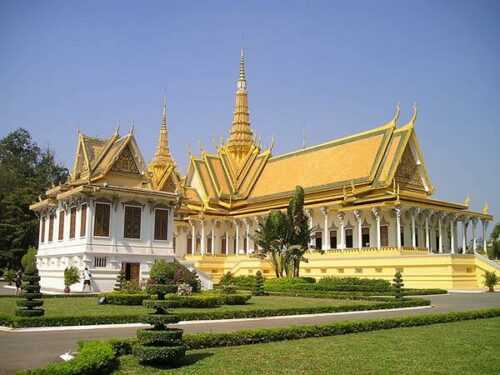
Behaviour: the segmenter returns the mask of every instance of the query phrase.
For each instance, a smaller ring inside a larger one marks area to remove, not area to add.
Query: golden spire
[[[164,96],[163,101],[163,109],[161,121],[160,132],[158,143],[154,158],[153,163],[158,164],[163,164],[161,163],[169,164],[172,160],[169,148],[168,141],[167,116],[166,103],[166,99]]]
[[[248,102],[248,98],[246,88],[245,63],[245,56],[242,48],[240,59],[240,67],[239,78],[237,82],[237,89],[235,101],[235,106],[230,134],[227,144],[228,151],[238,160],[243,159],[254,145],[254,136],[250,124]]]

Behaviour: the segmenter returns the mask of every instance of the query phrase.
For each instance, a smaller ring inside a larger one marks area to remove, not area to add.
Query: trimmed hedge
[[[491,308],[493,309],[476,310],[461,312],[419,315],[415,316],[369,320],[345,321],[319,325],[295,326],[283,328],[278,328],[247,330],[225,333],[203,333],[184,335],[184,343],[189,350],[217,347],[236,346],[315,337],[324,337],[395,328],[412,327],[471,320],[500,317],[500,308]],[[135,337],[125,339],[112,339],[107,342],[119,356],[130,354],[137,343]]]
[[[79,354],[73,360],[66,362],[59,362],[50,364],[45,368],[22,371],[17,372],[18,375],[88,375],[105,374],[111,372],[117,365],[116,356],[112,346],[108,343],[99,341],[93,341],[91,342],[84,342],[80,347]]]
[[[175,346],[182,345],[182,341],[183,329],[171,328],[167,330],[157,330],[152,328],[150,329],[143,329],[137,330],[137,339],[138,343],[142,345],[153,346]]]
[[[148,299],[149,297],[148,295],[143,293],[133,294],[117,292],[106,293],[102,294],[106,299],[106,303],[110,304],[119,305],[142,305],[143,301]]]
[[[332,323],[324,325],[298,326],[283,328],[278,328],[251,330],[246,330],[229,333],[206,333],[187,335],[183,338],[185,343],[189,349],[197,349],[230,346],[235,346],[305,338],[331,336],[387,329],[422,326],[435,324],[496,317],[500,317],[500,308],[471,311],[453,313],[433,314],[396,318],[339,322]]]
[[[273,316],[282,316],[306,314],[326,313],[386,309],[407,307],[424,306],[430,305],[430,301],[424,299],[416,298],[414,299],[402,299],[398,301],[393,299],[372,304],[347,305],[339,306],[312,306],[308,307],[292,308],[228,311],[218,311],[174,312],[178,319],[183,321],[192,320],[206,320],[229,319],[255,318]],[[87,325],[132,323],[145,322],[149,323],[152,315],[143,316],[133,315],[129,315],[65,317],[46,317],[24,318],[0,314],[0,324],[17,328],[24,327],[70,326]]]
[[[245,305],[248,300],[251,299],[252,295],[248,294],[239,293],[237,294],[230,294],[222,295],[223,301],[224,304],[229,305]]]
[[[491,309],[452,313],[434,314],[397,318],[370,320],[339,322],[323,325],[251,330],[246,330],[228,333],[209,333],[193,334],[184,336],[184,342],[188,350],[216,347],[222,347],[272,342],[307,338],[332,336],[394,328],[413,327],[470,320],[500,317],[500,307]],[[117,364],[116,357],[136,352],[140,347],[136,345],[137,339],[112,339],[105,342],[101,341],[84,342],[80,344],[80,353],[74,360],[62,363],[53,363],[42,369],[37,369],[17,372],[20,375],[78,375],[105,374],[111,372]],[[175,349],[167,355],[174,355]],[[146,357],[149,353],[139,353]],[[156,348],[152,346],[146,348]]]
[[[206,294],[200,295],[182,296],[174,295],[170,295],[166,296],[166,300],[170,303],[169,307],[175,308],[178,307],[201,308],[209,308],[218,306],[223,304],[224,302],[223,296],[216,294],[212,295]]]

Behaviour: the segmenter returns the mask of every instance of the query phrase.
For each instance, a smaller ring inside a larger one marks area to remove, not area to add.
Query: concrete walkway
[[[439,295],[427,297],[432,300],[433,308],[418,310],[390,311],[382,312],[363,312],[340,315],[288,317],[268,319],[264,318],[259,319],[201,323],[193,322],[186,322],[179,325],[186,333],[207,332],[226,332],[244,329],[282,327],[293,325],[321,324],[334,321],[405,316],[456,311],[462,311],[480,309],[492,307],[500,307],[500,293],[453,293],[446,295]],[[137,328],[129,327],[125,328],[112,328],[89,330],[80,330],[41,332],[0,332],[0,374],[12,374],[16,370],[43,366],[52,361],[59,360],[59,355],[75,348],[78,341],[82,340],[103,339],[115,337],[134,337]]]

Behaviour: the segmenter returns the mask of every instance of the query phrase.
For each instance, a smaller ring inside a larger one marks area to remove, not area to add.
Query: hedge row
[[[105,293],[100,296],[106,297],[106,303],[116,305],[142,305],[143,301],[148,299],[149,295],[144,293],[130,294],[128,293],[112,292],[110,293]]]
[[[42,293],[42,298],[46,299],[47,298],[82,298],[97,297],[101,296],[101,294],[95,293],[89,293],[83,294],[85,293],[77,294],[46,294]],[[21,298],[21,296],[15,295],[0,295],[0,298]]]
[[[93,341],[91,342],[85,342],[80,345],[79,353],[73,360],[66,362],[59,362],[50,364],[44,368],[22,371],[17,372],[18,375],[85,375],[106,374],[111,372],[117,366],[116,354],[110,344],[102,341]]]
[[[470,320],[500,317],[500,307],[482,310],[434,314],[429,314],[405,317],[370,320],[347,321],[337,322],[321,325],[293,326],[285,328],[278,328],[247,330],[225,333],[203,333],[184,335],[184,343],[189,350],[218,347],[236,346],[307,338],[332,336],[396,328],[413,327]],[[126,355],[131,353],[134,346],[137,342],[137,338],[128,338],[126,339],[112,339],[107,341],[117,355]]]
[[[393,299],[389,301],[367,304],[336,306],[317,306],[293,308],[270,309],[223,311],[212,311],[174,312],[179,319],[184,321],[193,320],[209,320],[253,318],[275,316],[282,316],[308,314],[329,313],[353,311],[373,310],[421,306],[429,306],[431,301],[423,299],[409,299],[395,300]],[[15,328],[24,327],[70,326],[108,324],[133,323],[142,322],[145,316],[133,315],[94,316],[40,317],[28,318],[0,315],[0,325],[10,326]]]
[[[251,295],[246,293],[228,294],[202,293],[204,294],[194,294],[190,296],[179,296],[175,294],[168,294],[164,297],[169,303],[169,308],[178,308],[182,307],[195,308],[212,308],[223,304],[236,305],[245,304],[251,297]],[[146,294],[138,294],[116,293],[117,292],[103,294],[106,298],[106,303],[117,305],[142,305],[144,301],[151,297]]]

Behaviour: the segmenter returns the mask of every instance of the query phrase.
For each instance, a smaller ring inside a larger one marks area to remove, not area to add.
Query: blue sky
[[[401,103],[403,123],[410,117],[412,102],[417,101],[419,113],[416,129],[436,191],[435,197],[460,202],[470,193],[473,209],[480,210],[486,199],[497,218],[500,213],[499,175],[500,105],[500,2],[496,1],[233,1],[79,1],[4,1],[0,3],[0,137],[19,126],[29,129],[37,142],[54,150],[58,159],[70,167],[76,144],[76,129],[93,136],[109,136],[119,121],[123,130],[127,130],[131,121],[135,122],[136,135],[146,160],[152,157],[158,133],[162,95],[167,95],[171,149],[179,165],[185,170],[188,145],[197,153],[200,143],[211,151],[214,140],[227,135],[231,121],[240,47],[244,47],[247,55],[247,74],[252,126],[267,145],[273,135],[276,140],[275,155],[301,147],[305,135],[306,144],[310,145],[378,126],[391,118],[397,101]]]

